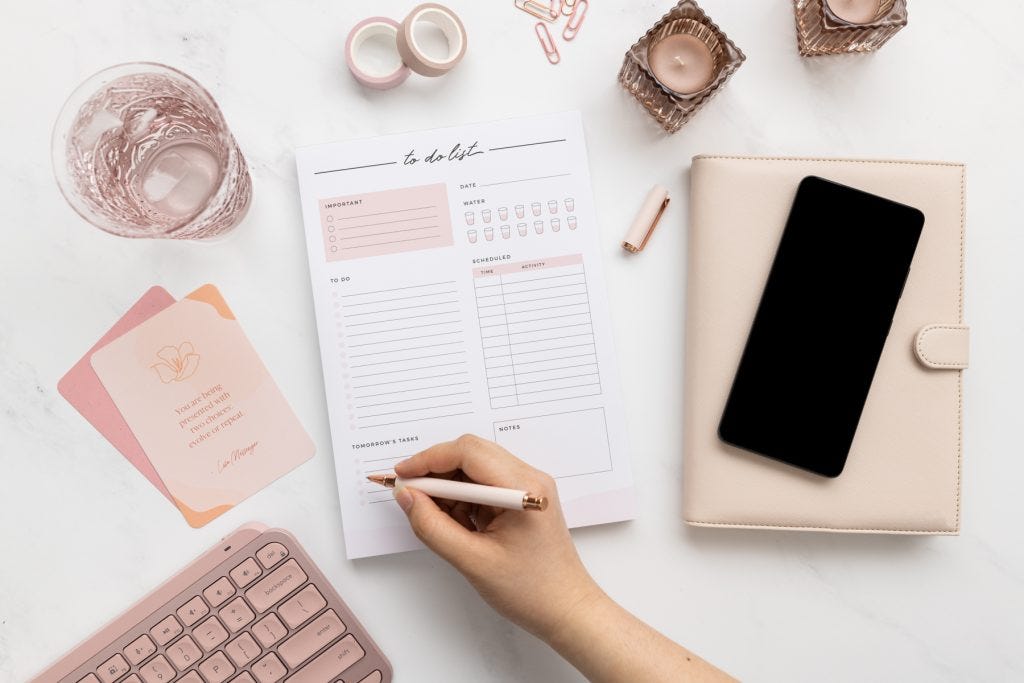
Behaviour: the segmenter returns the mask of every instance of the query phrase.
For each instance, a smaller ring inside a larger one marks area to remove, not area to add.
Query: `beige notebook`
[[[962,370],[967,366],[968,332],[963,320],[965,170],[962,164],[924,162],[699,156],[692,160],[687,292],[684,508],[686,521],[691,525],[874,533],[951,534],[959,531],[962,416]],[[925,213],[925,223],[908,279],[872,383],[845,469],[837,479],[824,478],[724,444],[717,436],[718,424],[798,183],[813,174],[915,207]]]

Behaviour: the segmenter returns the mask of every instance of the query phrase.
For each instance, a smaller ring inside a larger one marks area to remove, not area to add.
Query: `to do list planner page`
[[[297,151],[298,174],[347,552],[350,559],[420,548],[390,491],[367,482],[366,475],[390,471],[397,462],[433,444],[469,432],[494,440],[524,460],[554,476],[570,527],[632,519],[634,498],[617,365],[615,359],[582,124],[575,112],[308,147]]]

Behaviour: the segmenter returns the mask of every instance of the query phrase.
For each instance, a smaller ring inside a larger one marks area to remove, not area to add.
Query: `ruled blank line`
[[[383,354],[419,350],[423,349],[436,348],[448,345],[462,344],[462,340],[456,340],[458,341],[435,344],[430,344],[423,346],[406,347],[399,349],[388,350],[354,355],[350,355],[349,358],[358,358]]]
[[[521,320],[517,320],[514,324],[547,320],[553,320],[561,318],[577,316],[578,315],[590,315],[589,310],[587,311],[578,313],[564,314],[552,316],[543,316],[539,318],[534,318]],[[482,325],[481,328],[496,327],[500,327],[505,325],[504,323],[497,325]],[[496,316],[487,316],[491,318]],[[542,308],[537,310],[543,310]]]
[[[443,353],[424,356],[369,363],[365,363],[360,365],[350,365],[350,369],[355,369],[384,364],[400,363],[415,360],[434,358],[450,355],[456,355],[466,353],[465,349],[460,351]]]
[[[416,418],[407,420],[403,420],[386,423],[379,423],[366,426],[368,427],[375,427],[386,426],[416,422],[433,420],[447,417],[467,415],[473,414],[473,411],[462,412],[432,416],[424,418]],[[390,501],[386,500],[376,502],[394,502],[393,497]]]
[[[554,370],[564,370],[574,368],[592,366],[590,365],[597,366],[596,358],[594,362],[571,365],[554,368]],[[515,374],[518,376],[523,375],[535,374],[553,371],[551,370],[538,370],[536,371],[528,371]],[[594,354],[584,354],[587,355],[596,355]]]
[[[409,389],[399,390],[368,395],[356,396],[355,399],[361,399],[370,398],[394,394],[404,394],[412,392],[439,388],[443,388],[455,386],[461,386],[471,383],[468,381],[460,382],[422,387],[414,389]]]
[[[415,298],[420,298],[445,294],[457,293],[457,290],[446,290],[441,292],[426,294],[419,294],[369,302],[359,302],[346,304],[347,307],[363,305],[370,305],[395,301],[405,300]]]
[[[370,237],[375,237],[412,231],[431,229],[438,227],[437,225],[430,225],[432,226],[427,226],[380,232],[373,232],[368,234],[356,236],[342,237],[339,241],[362,239]]]
[[[456,365],[465,365],[465,361],[459,361],[459,362],[422,366],[414,368],[409,368],[401,370],[389,371],[374,373],[370,373],[359,375],[353,375],[351,379],[362,379],[360,378],[405,372],[442,367],[446,367]]]
[[[356,170],[397,164],[399,162],[394,161],[390,162],[363,165],[359,166],[335,169],[319,171],[314,172],[315,175],[320,174],[332,173],[342,171]]]
[[[521,392],[517,392],[518,395],[524,395],[545,393],[567,389],[576,388],[599,385],[599,381],[595,382],[592,382],[561,387],[531,391]]]
[[[397,401],[389,401],[372,404],[358,405],[354,407],[357,409],[361,409],[365,408],[399,404],[424,400],[428,400],[438,398],[456,396],[470,394],[471,392],[467,390],[467,391],[456,392],[445,394],[427,396],[419,398],[399,400]]]
[[[584,303],[563,305],[555,306],[543,307],[521,311],[516,311],[508,314],[513,315],[521,313],[525,313],[549,310],[553,310],[562,308],[589,305],[585,301]],[[479,316],[480,318],[487,317],[497,317],[497,315],[491,314],[484,316]],[[512,322],[527,322],[525,321],[509,321]]]
[[[411,218],[406,218],[390,221],[384,221],[376,223],[372,223],[352,226],[338,227],[339,230],[348,230],[357,229],[381,225],[387,225],[417,220],[424,220],[438,217],[438,214],[428,216]]]
[[[456,281],[442,281],[444,282],[431,283],[419,285],[415,285],[364,292],[351,293],[342,295],[342,298],[346,298],[356,296],[362,296],[401,290],[404,289],[416,289],[426,287],[448,284],[455,284]]]
[[[418,241],[437,238],[441,236],[438,234],[419,238],[413,238],[402,240],[398,240],[362,245],[358,245],[347,247],[345,249],[356,249],[391,244],[414,241]],[[429,226],[433,228],[438,226]]]
[[[538,380],[534,380],[523,382],[516,381],[515,384],[519,385],[535,383],[540,383],[580,377],[596,376],[600,373],[594,372],[592,373],[585,373]],[[488,389],[499,389],[512,385],[496,385],[492,387],[489,384]]]
[[[345,318],[368,315],[372,315],[387,312],[413,309],[418,308],[447,305],[454,304],[458,304],[458,300],[450,300],[446,301],[425,304],[421,304],[383,309],[375,311],[356,313],[344,313]]]
[[[562,177],[565,177],[571,175],[571,173],[563,173],[561,174],[556,174],[552,175],[528,178],[514,180],[500,181],[492,183],[487,183],[479,185],[479,187],[486,187],[509,184],[538,180]]]
[[[353,389],[357,389],[373,387],[389,384],[402,383],[416,381],[424,379],[428,379],[453,376],[468,374],[468,371],[462,371],[451,373],[446,373],[438,375],[433,375],[415,378],[398,380],[394,380],[382,382],[376,382],[372,384],[362,385],[357,387],[353,385]]]
[[[425,335],[421,335],[410,337],[404,337],[393,339],[358,344],[348,345],[348,348],[356,348],[366,346],[376,346],[382,344],[411,340],[423,339],[425,338],[455,334],[461,334],[462,330],[450,332],[436,333]],[[364,334],[383,334],[379,332],[373,333],[361,333]],[[351,335],[355,337],[360,335]]]
[[[415,412],[421,412],[427,410],[431,410],[439,408],[471,404],[471,401],[463,401],[453,403],[436,405],[423,408],[393,411],[382,413],[378,413],[367,415],[357,415],[357,419],[363,419],[382,416],[393,415]]]
[[[513,292],[505,291],[504,294],[496,294],[479,296],[480,299],[498,296],[503,296],[505,297],[517,294],[534,291],[542,291],[564,287],[577,286],[585,286],[585,282],[581,281],[582,282],[575,283],[559,284],[526,289],[521,289]]]
[[[505,295],[506,302],[499,304],[491,304],[484,306],[478,306],[478,309],[495,307],[496,306],[505,306],[505,307],[519,304],[552,300],[559,298],[565,298],[575,296],[587,296],[587,292],[580,292],[571,294],[559,295],[548,297],[541,297],[532,299],[517,301],[506,301],[509,295]],[[556,289],[554,288],[545,288],[548,289]],[[534,311],[538,309],[530,309]]]
[[[365,323],[346,324],[346,327],[351,327],[378,324],[422,317],[429,317],[438,315],[442,315],[454,313],[459,313],[458,309],[451,311],[436,312],[429,314],[423,314],[411,316],[404,316],[403,318],[364,322]],[[454,320],[443,323],[434,323],[422,326],[413,326],[416,327],[428,327],[433,325],[457,323],[461,321]],[[412,328],[394,328],[394,330],[407,329]],[[372,333],[359,333],[362,334],[374,334]],[[387,331],[382,329],[380,332]],[[358,336],[356,335],[347,335],[350,336]]]
[[[585,322],[583,323],[579,323],[568,325],[564,325],[544,328],[540,328],[535,330],[529,330],[521,332],[510,332],[505,334],[493,335],[481,338],[484,339],[489,339],[519,334],[528,334],[546,331],[567,329],[572,327],[581,326],[592,326],[592,322]]]
[[[489,148],[488,151],[497,151],[518,148],[532,146],[543,145],[562,142],[566,142],[566,138],[558,139],[511,145]]]
[[[530,282],[542,280],[553,279],[576,276],[577,275],[584,275],[583,271],[575,273],[570,273],[559,275],[519,279],[518,275],[510,275],[506,277],[516,277],[516,280],[506,284],[510,285],[514,285],[526,282]],[[476,285],[477,289],[500,285],[494,284],[489,284],[487,285]],[[477,279],[483,277],[478,275]],[[492,295],[484,295],[487,296],[494,296]],[[489,276],[482,276],[484,277],[491,277]]]

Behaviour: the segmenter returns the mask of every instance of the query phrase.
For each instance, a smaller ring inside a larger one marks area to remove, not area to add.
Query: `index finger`
[[[474,482],[494,486],[514,486],[523,483],[533,469],[503,448],[494,443],[473,435],[465,435],[455,440],[437,444],[418,453],[395,466],[395,473],[404,478],[425,476],[429,474],[438,474],[461,470]]]

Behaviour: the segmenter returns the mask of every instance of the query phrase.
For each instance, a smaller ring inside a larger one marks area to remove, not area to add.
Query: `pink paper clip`
[[[515,7],[539,19],[549,22],[554,22],[559,16],[558,8],[557,4],[559,0],[551,0],[551,5],[546,5],[536,0],[515,0]]]
[[[561,0],[561,4],[560,11],[563,16],[570,16],[573,14],[577,0]]]
[[[552,64],[558,64],[560,61],[560,56],[554,41],[546,25],[539,22],[535,26],[535,32],[538,38],[548,60]]]
[[[588,0],[578,0],[575,4],[574,9],[567,22],[563,32],[563,39],[567,41],[573,40],[577,35],[582,25],[589,5]]]

